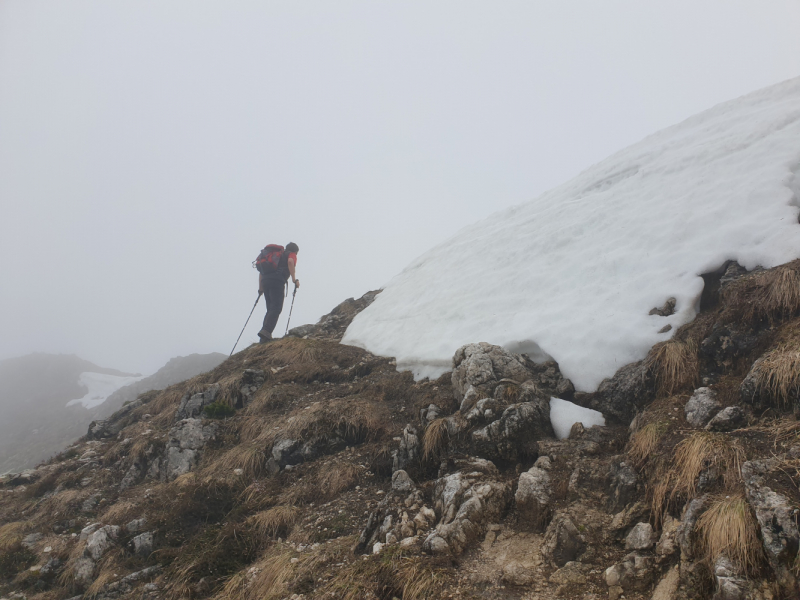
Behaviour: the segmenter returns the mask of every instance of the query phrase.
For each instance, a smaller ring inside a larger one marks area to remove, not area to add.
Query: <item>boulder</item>
[[[134,553],[141,556],[148,556],[153,552],[154,538],[154,532],[146,532],[134,537],[132,541],[132,544],[134,548]]]
[[[631,550],[642,551],[651,549],[655,542],[655,534],[652,527],[649,523],[643,523],[641,522],[632,528],[626,538],[625,546],[626,550]]]
[[[566,512],[558,512],[551,521],[545,533],[541,549],[543,559],[557,567],[563,567],[568,562],[576,560],[586,549],[586,541]]]
[[[713,327],[710,335],[700,343],[699,351],[713,371],[720,373],[727,371],[732,367],[735,359],[747,355],[757,344],[760,340],[760,336],[736,329],[731,325],[723,325],[716,323]]]
[[[111,547],[118,536],[120,528],[118,526],[106,525],[96,530],[95,532],[88,536],[84,552],[84,556],[91,558],[95,562],[99,561],[107,550]]]
[[[775,573],[779,585],[788,592],[798,593],[797,583],[792,571],[793,561],[800,545],[800,534],[798,530],[796,512],[789,498],[772,490],[766,483],[766,475],[780,466],[776,459],[763,459],[745,462],[742,466],[742,472],[747,500],[755,512],[760,527],[764,548],[771,567]]]
[[[408,474],[403,470],[397,470],[392,475],[392,488],[394,491],[407,493],[413,491],[416,487]]]
[[[598,388],[597,393],[592,395],[588,402],[590,408],[600,411],[605,415],[612,415],[624,423],[629,423],[636,413],[641,411],[654,397],[652,374],[643,360],[623,366],[618,370],[612,378],[603,380]]]
[[[90,558],[85,556],[77,559],[75,562],[73,570],[73,577],[75,585],[79,588],[84,588],[90,585],[93,580],[95,566],[95,562]]]
[[[483,342],[468,344],[458,349],[453,358],[453,370],[451,379],[455,397],[460,403],[471,385],[485,397],[491,397],[500,379],[508,379],[521,383],[529,379],[531,375],[522,356],[508,352],[499,346]]]
[[[547,470],[535,466],[520,475],[515,496],[516,507],[521,520],[537,531],[544,531],[549,522],[552,510],[551,503],[552,491],[550,477]],[[547,457],[540,457],[538,462]]]
[[[208,423],[204,425],[202,419],[189,418],[178,422],[169,432],[169,441],[165,453],[161,475],[163,480],[170,481],[190,471],[198,461],[200,452],[205,445],[215,437],[217,429],[217,423]]]
[[[500,479],[499,473],[493,463],[477,458],[471,458],[467,460],[455,460],[456,472],[437,479],[434,491],[434,508],[439,521],[434,532],[430,533],[423,543],[423,550],[435,554],[447,552],[457,556],[484,536],[488,525],[498,521],[510,502],[511,496],[511,486]]]
[[[703,427],[720,411],[721,407],[720,403],[716,399],[717,393],[710,388],[706,387],[696,389],[684,408],[686,420],[695,427]]]
[[[745,412],[738,406],[730,406],[723,409],[712,418],[705,427],[706,431],[727,432],[736,429],[742,425],[745,419]]]
[[[555,571],[549,578],[549,582],[557,586],[556,595],[564,597],[571,593],[579,592],[587,583],[587,578],[583,572],[581,563],[573,561],[567,563],[561,568]]]
[[[549,411],[549,400],[537,398],[530,401],[512,405],[505,409],[499,419],[482,428],[472,432],[471,441],[474,454],[484,458],[518,461],[528,457],[535,457],[538,452],[537,440],[555,437],[550,420]]]

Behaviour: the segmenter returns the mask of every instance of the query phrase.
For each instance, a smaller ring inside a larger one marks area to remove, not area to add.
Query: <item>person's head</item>
[[[299,249],[298,245],[293,242],[289,242],[286,247],[286,251],[294,253],[298,253]]]

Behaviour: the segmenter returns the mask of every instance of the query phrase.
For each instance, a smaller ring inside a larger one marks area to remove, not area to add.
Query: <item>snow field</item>
[[[747,268],[771,267],[800,257],[800,226],[798,222],[800,183],[800,81],[800,77],[725,103],[653,135],[595,165],[568,182],[527,203],[491,215],[419,257],[386,285],[373,304],[356,317],[342,340],[380,355],[396,357],[399,369],[412,370],[416,378],[435,377],[450,369],[454,351],[465,343],[486,341],[511,351],[529,353],[534,360],[552,357],[580,391],[591,391],[626,364],[642,359],[654,343],[670,338],[677,328],[695,318],[703,285],[701,274],[717,269],[727,260],[735,260]],[[653,307],[661,307],[670,296],[677,299],[676,313],[668,317],[647,314]],[[658,333],[667,323],[672,326],[671,332]]]
[[[551,397],[550,402],[550,419],[557,439],[565,439],[568,437],[573,424],[580,422],[587,429],[594,425],[605,426],[605,420],[602,414],[598,411],[582,407],[565,400]]]
[[[120,388],[140,380],[144,377],[132,377],[118,376],[89,372],[80,373],[79,380],[79,384],[87,388],[88,392],[81,398],[69,401],[66,406],[81,404],[86,408],[93,408],[101,404],[113,393]]]

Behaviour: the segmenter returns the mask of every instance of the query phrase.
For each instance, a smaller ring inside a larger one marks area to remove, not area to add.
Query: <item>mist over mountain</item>
[[[108,415],[143,392],[165,387],[211,369],[224,359],[224,355],[217,353],[174,358],[153,375],[140,380],[141,375],[123,372],[115,369],[102,367],[74,355],[36,353],[0,361],[0,473],[32,467],[56,453],[85,433],[90,422]]]

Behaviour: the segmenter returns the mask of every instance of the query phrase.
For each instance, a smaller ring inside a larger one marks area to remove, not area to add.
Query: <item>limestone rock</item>
[[[481,459],[472,458],[468,460],[456,460],[455,465],[456,471],[437,480],[434,491],[434,506],[439,522],[435,530],[426,539],[423,544],[423,550],[434,554],[448,551],[454,555],[459,555],[476,541],[483,538],[488,524],[497,522],[511,500],[511,487],[501,480],[498,471],[492,463]]]
[[[788,498],[766,486],[765,475],[779,466],[776,459],[764,459],[745,462],[742,467],[742,476],[744,480],[747,500],[754,510],[760,527],[764,548],[770,564],[777,577],[777,581],[785,590],[797,593],[797,583],[791,571],[792,560],[800,542],[800,534],[798,530],[796,512]]]
[[[145,527],[147,522],[146,518],[141,518],[132,520],[125,525],[126,531],[130,534],[138,533]]]
[[[620,458],[612,461],[610,471],[610,486],[607,504],[608,510],[614,512],[622,509],[635,499],[638,488],[639,479],[638,475],[631,464]]]
[[[678,529],[680,525],[680,521],[671,517],[670,515],[666,515],[663,521],[661,535],[655,549],[657,555],[666,557],[672,555],[678,550],[678,546],[676,538]]]
[[[586,541],[568,515],[564,512],[558,512],[553,518],[545,533],[541,550],[543,559],[558,567],[562,567],[567,563],[575,560],[586,550]]]
[[[92,559],[84,556],[77,559],[75,562],[73,573],[74,581],[77,587],[84,588],[91,584],[94,575],[95,563]]]
[[[142,556],[147,556],[151,554],[153,550],[154,540],[154,532],[145,532],[133,538],[132,542],[135,554]]]
[[[639,550],[637,551],[649,550],[655,542],[655,535],[652,526],[648,523],[639,523],[627,534],[625,546],[626,550]]]
[[[680,524],[676,531],[676,540],[681,551],[681,559],[685,561],[694,559],[694,551],[696,544],[695,526],[697,520],[704,509],[707,499],[707,494],[697,498],[695,498],[686,504]]]
[[[738,428],[743,424],[745,417],[744,411],[738,406],[730,406],[723,409],[712,418],[706,426],[705,429],[709,431],[724,432],[731,431]]]
[[[624,423],[630,422],[636,412],[640,411],[654,396],[652,376],[643,360],[623,366],[618,370],[612,378],[603,380],[598,388],[597,393],[593,395],[589,402],[590,407],[601,412],[605,415],[612,415]]]
[[[696,389],[684,408],[687,422],[696,427],[703,427],[720,411],[721,407],[720,403],[716,399],[716,392],[710,388],[706,387]]]
[[[657,575],[652,557],[643,555],[633,552],[624,557],[622,561],[608,568],[605,572],[605,579],[609,588],[619,586],[626,592],[634,591],[642,592],[648,589]]]
[[[475,454],[481,457],[491,459],[502,459],[516,461],[528,456],[535,456],[538,451],[537,440],[555,437],[550,420],[549,400],[538,398],[532,401],[512,405],[505,409],[499,419],[482,428],[472,432],[472,444]]]
[[[393,454],[393,463],[392,470],[395,471],[403,469],[410,464],[418,460],[420,453],[420,439],[416,428],[412,424],[407,424],[402,432],[402,436],[399,447]]]
[[[176,423],[169,432],[169,440],[164,461],[164,471],[162,475],[165,480],[170,481],[181,475],[190,471],[197,462],[200,450],[211,440],[215,437],[217,429],[217,423],[209,423],[204,425],[202,419],[188,418]]]
[[[392,478],[392,489],[399,492],[410,492],[414,490],[416,486],[407,473],[403,470],[398,470],[393,473]]]
[[[537,531],[544,531],[549,521],[551,510],[551,497],[552,493],[550,477],[546,470],[535,466],[520,475],[515,497],[516,507],[521,519]]]
[[[117,526],[107,525],[98,529],[88,537],[84,553],[85,556],[90,558],[95,562],[99,561],[107,550],[111,547],[118,536],[120,528]]]
[[[530,375],[524,360],[521,356],[507,352],[501,347],[482,342],[464,345],[457,350],[453,358],[453,370],[451,378],[454,392],[457,401],[461,402],[469,387],[472,386],[485,397],[491,396],[500,379],[509,379],[521,383],[529,379]]]
[[[571,592],[575,592],[587,584],[587,579],[582,570],[582,564],[572,561],[567,563],[561,568],[555,571],[549,578],[550,583],[558,586],[556,594],[560,596],[566,596]]]

